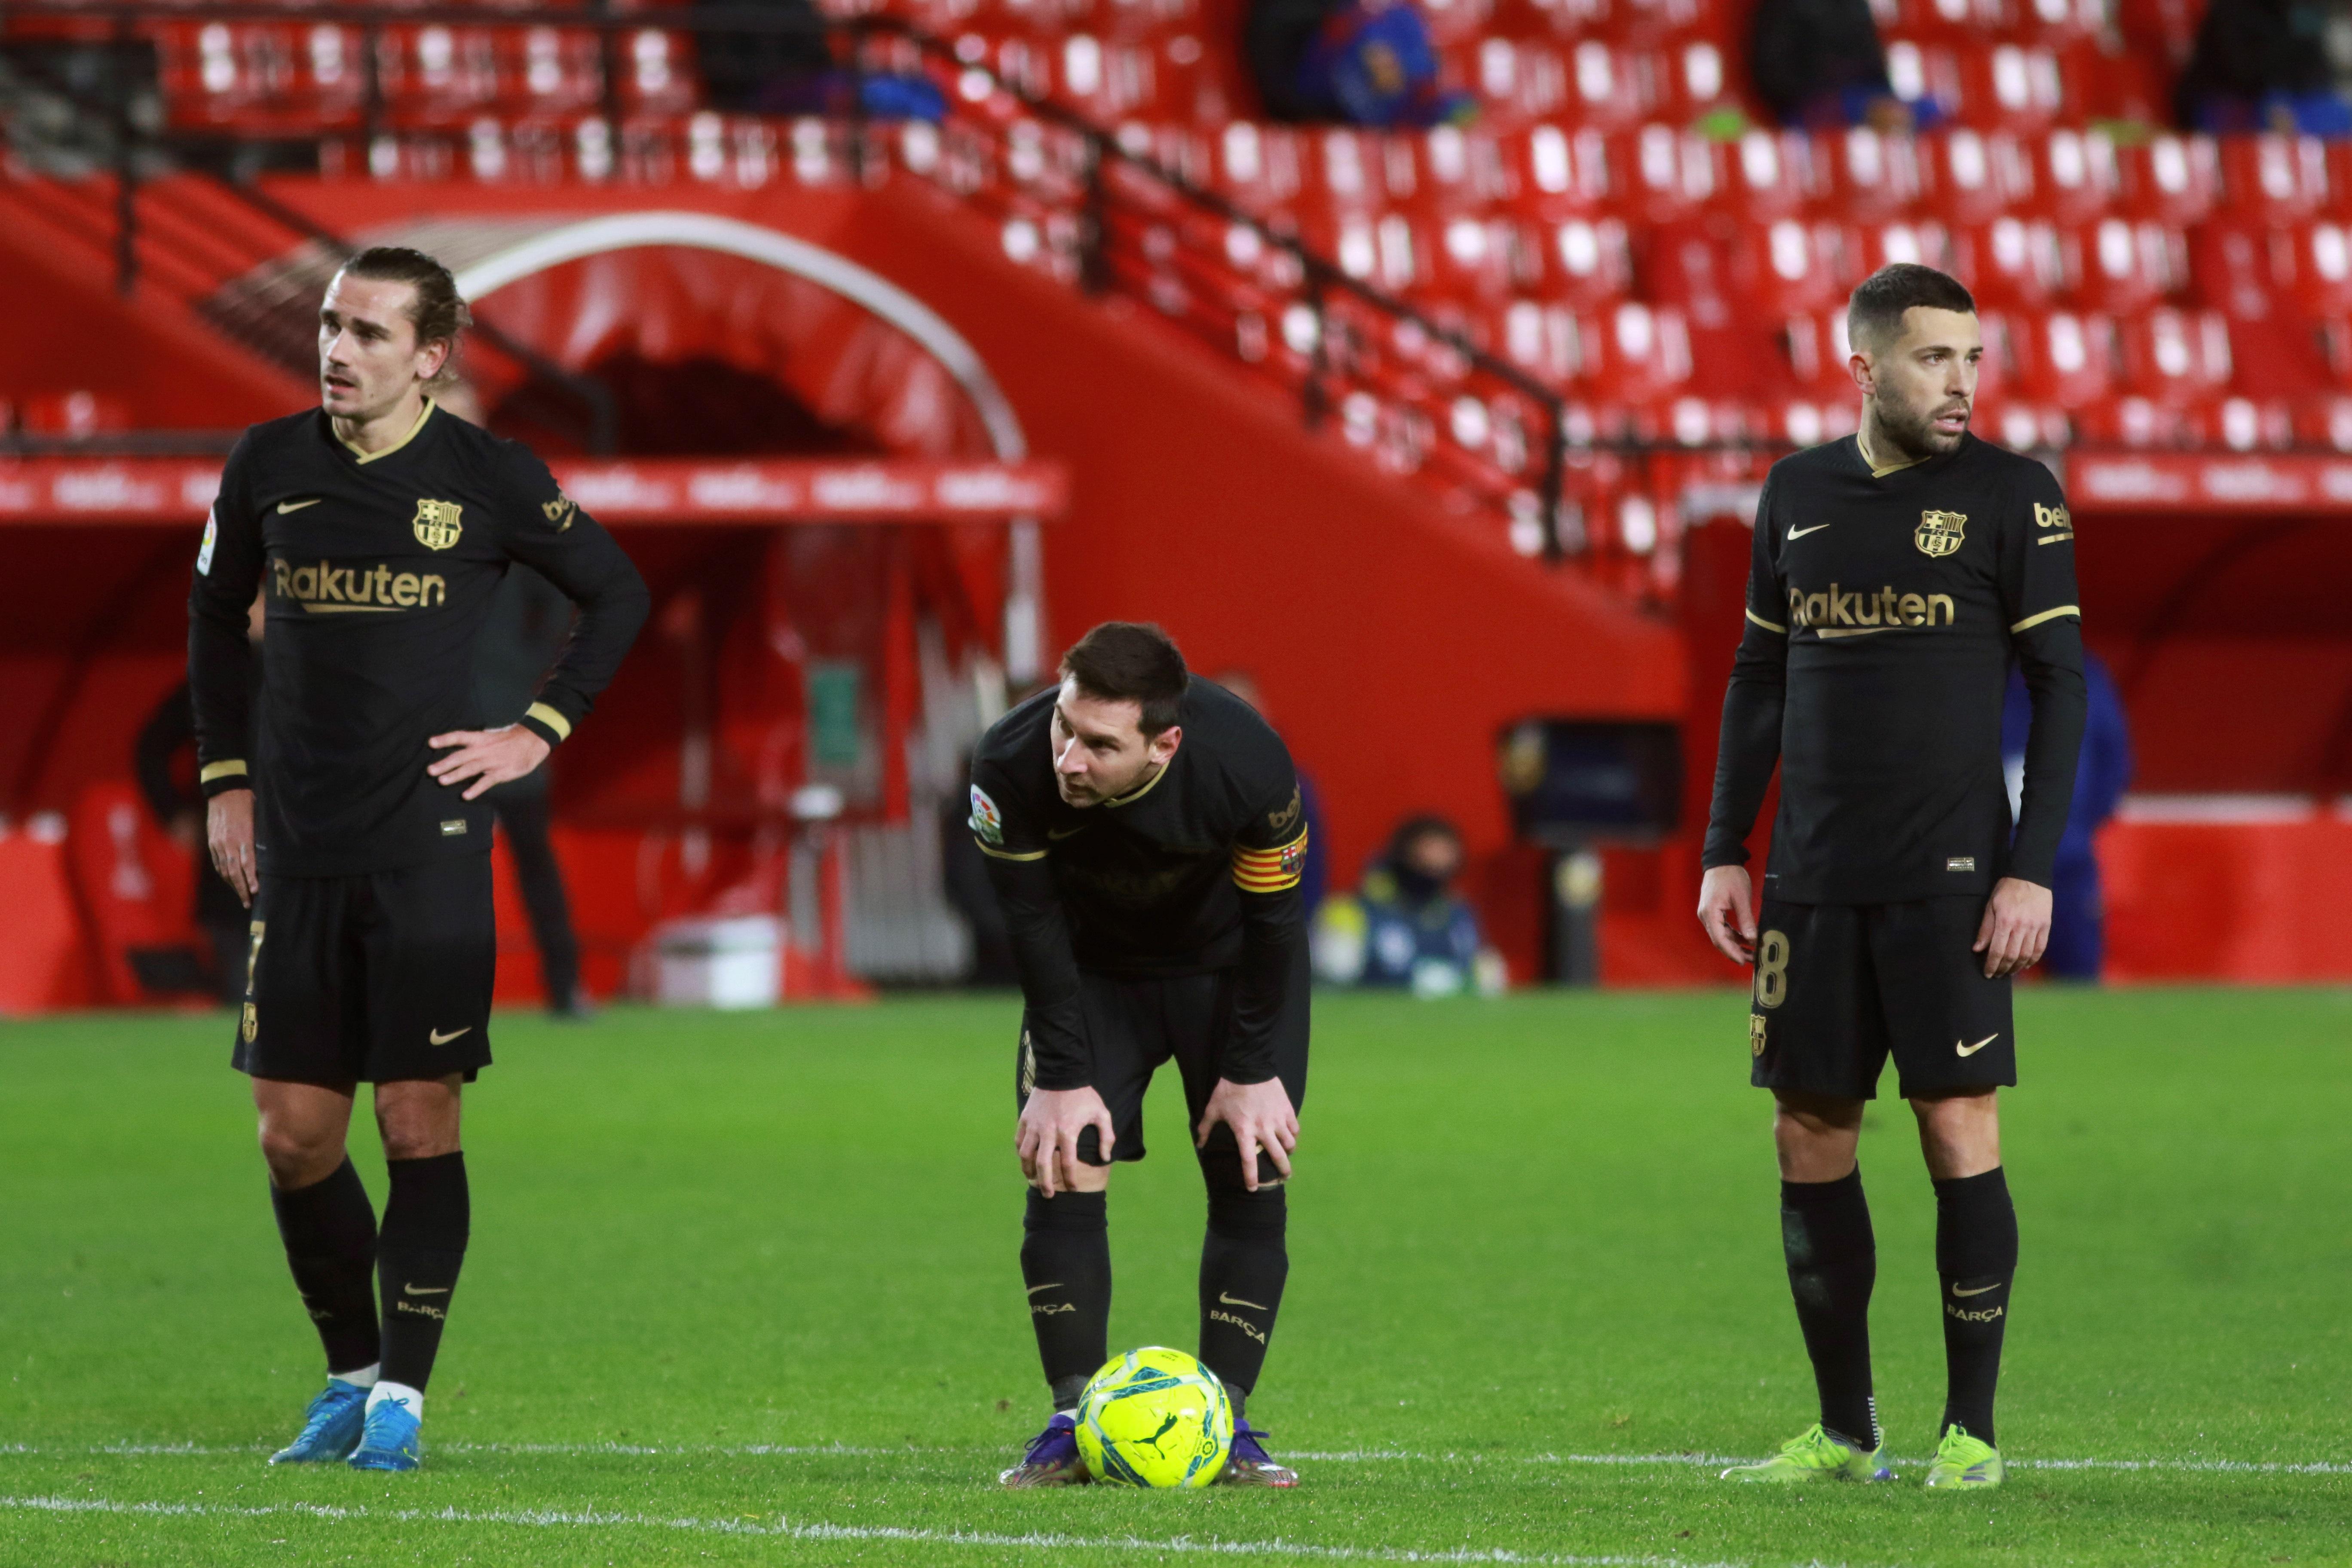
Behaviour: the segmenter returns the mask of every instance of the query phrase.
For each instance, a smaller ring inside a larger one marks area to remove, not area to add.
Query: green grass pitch
[[[979,996],[732,1016],[616,1010],[583,1029],[501,1016],[497,1065],[467,1098],[475,1239],[426,1414],[427,1468],[406,1478],[264,1467],[320,1379],[319,1353],[285,1276],[224,1018],[92,1016],[0,1027],[0,1563],[35,1564],[863,1563],[983,1567],[1013,1563],[2301,1563],[2352,1561],[2352,992],[2174,991],[2070,994],[2033,987],[2020,1003],[2026,1086],[2009,1098],[2006,1152],[2025,1237],[2000,1428],[2012,1479],[1997,1494],[1929,1495],[1918,1487],[1943,1386],[1928,1186],[1900,1102],[1874,1110],[1863,1155],[1879,1234],[1878,1390],[1902,1483],[1764,1493],[1717,1483],[1718,1456],[1757,1456],[1811,1419],[1811,1385],[1781,1274],[1765,1097],[1746,1087],[1746,1020],[1736,994],[1536,994],[1487,1004],[1322,997],[1292,1219],[1291,1288],[1254,1415],[1305,1478],[1294,1493],[998,1492],[992,1479],[1045,1414],[1016,1263],[1021,1194],[1011,1153],[1013,1001]],[[1201,1197],[1172,1081],[1151,1104],[1152,1157],[1114,1183],[1115,1345],[1192,1342]],[[379,1203],[382,1166],[364,1127],[354,1146]]]

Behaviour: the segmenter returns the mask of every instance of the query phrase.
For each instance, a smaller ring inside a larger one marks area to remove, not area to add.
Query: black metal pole
[[[1548,447],[1540,495],[1542,552],[1547,563],[1558,563],[1565,553],[1559,533],[1560,510],[1563,499],[1566,432],[1564,401],[1555,396],[1548,400]]]
[[[131,24],[127,18],[117,21],[112,41],[110,93],[113,113],[114,162],[117,179],[115,222],[115,257],[117,291],[125,298],[134,293],[138,277],[138,227],[134,127],[131,103],[131,62],[135,42]]]
[[[1310,431],[1319,427],[1328,413],[1328,402],[1324,383],[1328,368],[1328,316],[1322,268],[1302,246],[1293,245],[1291,252],[1301,267],[1307,299],[1313,321],[1313,341],[1309,350],[1307,372],[1301,394],[1305,425]]]
[[[1112,283],[1108,253],[1108,195],[1104,172],[1107,135],[1092,132],[1084,140],[1086,162],[1084,205],[1080,220],[1080,286],[1087,294],[1098,295],[1108,291]]]

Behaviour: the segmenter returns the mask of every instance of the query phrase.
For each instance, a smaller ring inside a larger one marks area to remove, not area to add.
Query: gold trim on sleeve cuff
[[[2078,605],[2067,605],[2047,610],[2023,619],[2011,625],[2008,630],[2014,634],[2062,616],[2074,616],[2079,618],[2081,613]]]
[[[554,731],[560,741],[568,739],[572,728],[571,721],[558,710],[547,703],[535,701],[527,709],[525,717],[538,721]]]
[[[246,761],[231,759],[214,763],[202,767],[199,775],[199,784],[207,784],[222,778],[248,775],[248,768]]]
[[[975,837],[974,842],[985,856],[1002,860],[1016,862],[1029,862],[1042,860],[1047,858],[1049,851],[1014,852],[993,847]]]
[[[1760,627],[1779,635],[1787,636],[1787,630],[1785,626],[1765,620],[1751,610],[1746,612],[1746,618]]]

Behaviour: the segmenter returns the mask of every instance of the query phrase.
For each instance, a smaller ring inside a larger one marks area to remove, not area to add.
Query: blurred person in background
[[[747,113],[922,120],[936,122],[944,118],[945,100],[936,86],[920,74],[856,71],[835,62],[824,19],[811,0],[741,0],[730,8],[740,17],[760,16],[772,25],[757,29],[708,31],[698,35],[698,65],[705,96],[712,108]]]
[[[1813,129],[1865,125],[1890,134],[1931,128],[1941,120],[1941,110],[1931,98],[1907,101],[1897,95],[1888,75],[1885,51],[1867,0],[1759,0],[1752,23],[1750,65],[1757,90],[1783,125]]]
[[[1397,827],[1387,847],[1369,867],[1355,896],[1331,899],[1315,930],[1318,974],[1328,982],[1381,988],[1409,988],[1421,996],[1455,994],[1473,988],[1491,995],[1503,988],[1501,958],[1486,946],[1475,910],[1454,890],[1467,858],[1458,828],[1442,816],[1424,815],[1412,817]]]
[[[2116,688],[2104,661],[2085,650],[2084,671],[2088,710],[2068,817],[2053,865],[2052,928],[2042,963],[2053,977],[2095,983],[2101,976],[2104,948],[2104,909],[2095,841],[2098,830],[2111,818],[2130,783],[2133,762],[2126,714]],[[2021,670],[2011,668],[2002,715],[2003,760],[2013,819],[2020,811],[2032,710],[2030,694]]]
[[[1243,54],[1269,117],[1278,121],[1351,124],[1380,130],[1466,122],[1475,117],[1475,103],[1466,94],[1444,89],[1426,21],[1408,0],[1252,0],[1244,23]]]
[[[1323,905],[1328,887],[1328,851],[1318,791],[1310,773],[1303,766],[1295,768],[1308,837],[1305,865],[1299,886],[1304,915],[1311,923]],[[1243,700],[1271,723],[1273,719],[1255,676],[1244,668],[1224,669],[1214,678],[1216,683]]]
[[[560,1019],[585,1019],[593,1008],[580,982],[579,951],[560,863],[552,847],[550,802],[552,758],[526,775],[495,786],[488,795],[509,845],[541,963],[542,988],[550,1015]],[[529,709],[570,633],[573,616],[570,600],[542,575],[516,561],[496,590],[477,641],[472,694],[477,725],[487,731],[505,716]],[[435,399],[443,410],[478,426],[487,426],[479,396],[469,383],[458,380],[443,387]]]
[[[2352,110],[2335,88],[2329,45],[2330,26],[2345,7],[2329,0],[2214,0],[2208,9],[2189,62],[2175,87],[2176,110],[2183,128],[2215,133],[2266,132],[2336,138],[2352,135]]]
[[[207,940],[211,984],[224,1005],[236,1007],[243,999],[248,917],[241,900],[204,852],[205,804],[196,778],[194,715],[188,684],[184,679],[157,704],[136,741],[133,762],[140,788],[154,817],[179,846],[196,858],[194,920]],[[264,601],[257,595],[248,614],[247,635],[253,648],[248,680],[250,693],[258,695]]]

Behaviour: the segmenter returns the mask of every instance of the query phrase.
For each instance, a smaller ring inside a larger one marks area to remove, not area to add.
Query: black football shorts
[[[1759,924],[1750,1016],[1751,1082],[1759,1087],[1874,1100],[1883,1065],[1893,1055],[1904,1099],[2016,1083],[2011,978],[1986,979],[1982,954],[1971,951],[1987,897],[1976,894],[1879,905],[1764,903]]]
[[[490,855],[468,854],[387,871],[324,879],[264,875],[249,923],[247,988],[231,1065],[253,1077],[323,1085],[436,1079],[461,1072],[468,1082],[491,1058],[488,1034],[497,953]]]
[[[1142,1111],[1145,1094],[1156,1068],[1173,1058],[1181,1078],[1187,1108],[1188,1141],[1219,1080],[1234,1010],[1235,979],[1232,969],[1167,979],[1124,978],[1081,971],[1080,1001],[1093,1062],[1093,1084],[1111,1115],[1115,1136],[1111,1162],[1101,1157],[1098,1135],[1091,1126],[1079,1134],[1079,1160],[1093,1165],[1142,1160],[1146,1152]],[[1275,1068],[1296,1110],[1303,1109],[1307,1067],[1309,980],[1306,942],[1297,942],[1290,1004],[1281,1009],[1276,1028]],[[1016,1103],[1024,1103],[1034,1084],[1034,1058],[1025,1015],[1016,1062]],[[1212,1159],[1222,1147],[1228,1160],[1238,1159],[1233,1132],[1222,1122],[1213,1131],[1202,1157]],[[1282,1179],[1271,1158],[1259,1154],[1259,1179],[1264,1184]]]

